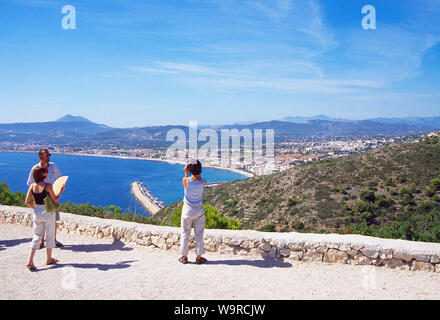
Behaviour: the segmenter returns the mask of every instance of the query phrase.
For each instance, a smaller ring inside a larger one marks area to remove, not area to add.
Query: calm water
[[[62,203],[70,200],[75,203],[89,203],[96,206],[101,206],[115,205],[125,209],[145,215],[145,211],[130,194],[130,184],[135,181],[143,181],[153,195],[163,201],[167,205],[183,199],[183,188],[181,182],[184,175],[183,165],[171,164],[164,162],[84,156],[74,156],[53,154],[51,159],[59,168],[62,174],[70,177],[60,201]],[[28,192],[26,183],[31,167],[39,162],[38,154],[0,152],[0,182],[6,181],[12,191]],[[231,171],[208,168],[203,168],[202,176],[209,182],[229,181],[247,178],[242,175]]]

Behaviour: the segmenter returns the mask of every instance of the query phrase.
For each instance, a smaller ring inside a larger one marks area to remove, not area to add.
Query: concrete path
[[[205,256],[209,261],[204,265],[189,264],[184,266],[177,261],[178,256],[176,251],[166,251],[144,247],[128,247],[122,242],[113,243],[109,240],[60,233],[57,239],[66,245],[63,249],[54,249],[54,256],[61,261],[55,266],[45,266],[45,249],[37,251],[35,261],[38,271],[30,272],[25,268],[30,250],[29,246],[32,236],[32,229],[18,225],[0,224],[0,299],[216,299],[440,299],[440,273],[397,270],[381,267],[289,261],[278,261],[257,259],[241,256],[214,254],[207,252]],[[192,253],[189,261],[194,261],[195,257]]]

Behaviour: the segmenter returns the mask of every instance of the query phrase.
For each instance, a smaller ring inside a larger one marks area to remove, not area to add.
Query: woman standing
[[[34,234],[31,244],[31,251],[29,260],[26,267],[31,271],[37,270],[34,264],[33,260],[36,250],[40,248],[40,240],[46,232],[46,251],[47,255],[46,264],[49,265],[57,262],[60,260],[52,258],[52,248],[55,248],[55,213],[50,213],[46,212],[46,208],[43,200],[49,195],[54,203],[58,203],[60,197],[66,186],[63,186],[59,195],[55,196],[52,185],[44,182],[48,175],[48,169],[40,166],[33,169],[33,177],[35,181],[29,187],[26,199],[26,205],[34,210],[33,220]]]
[[[208,260],[201,256],[204,252],[204,241],[203,237],[205,225],[205,213],[203,208],[202,199],[203,190],[206,185],[206,180],[201,177],[202,166],[199,160],[193,164],[187,164],[184,169],[185,175],[182,182],[184,187],[184,195],[181,219],[181,224],[182,232],[180,250],[181,257],[179,259],[180,263],[188,264],[188,259],[187,255],[189,250],[188,245],[192,227],[194,226],[196,245],[196,264],[202,264]],[[189,171],[192,176],[188,177]]]

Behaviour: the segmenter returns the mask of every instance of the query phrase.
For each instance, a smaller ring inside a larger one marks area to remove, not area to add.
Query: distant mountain
[[[98,147],[121,147],[125,148],[140,147],[165,147],[173,142],[166,142],[166,135],[172,129],[182,129],[188,138],[188,127],[181,125],[151,126],[131,128],[113,128],[103,124],[95,123],[81,116],[66,115],[55,121],[27,123],[0,124],[0,142],[33,143],[76,146],[80,147],[94,145]],[[261,122],[224,125],[201,126],[197,129],[211,128],[220,134],[222,129],[236,129],[240,130],[247,129],[253,130],[258,129],[274,129],[276,141],[297,138],[363,137],[368,136],[397,136],[421,134],[427,133],[440,128],[440,117],[422,118],[412,118],[392,119],[380,118],[365,120],[350,120],[331,118],[324,115],[320,115],[313,117],[288,117],[291,121],[276,120]]]
[[[285,121],[273,120],[272,121],[255,123],[248,125],[227,125],[220,127],[223,129],[231,129],[235,128],[239,130],[246,129],[274,129],[275,133],[275,138],[282,139],[286,139],[294,137],[299,138],[318,137],[349,137],[376,136],[380,135],[385,136],[395,136],[420,134],[429,132],[432,128],[426,129],[420,126],[416,126],[403,123],[399,124],[374,122],[369,120],[347,121],[310,120],[305,123],[294,123]]]
[[[345,122],[350,121],[352,120],[349,120],[341,118],[332,118],[325,115],[319,115],[310,117],[292,116],[286,117],[280,120],[294,123],[306,123],[311,120],[317,120],[336,121],[340,121]]]
[[[406,124],[425,128],[429,128],[433,130],[440,128],[440,117],[407,117],[403,118],[375,118],[369,119],[372,121],[381,123],[392,124]]]
[[[91,123],[91,121],[83,117],[79,116],[74,116],[69,114],[62,117],[55,121],[60,122],[86,122]]]
[[[382,117],[365,119],[366,120],[352,120],[340,118],[332,118],[325,115],[319,115],[315,116],[309,117],[294,116],[286,117],[280,120],[295,123],[306,123],[313,120],[319,120],[330,121],[359,123],[359,121],[368,121],[380,123],[385,124],[390,124],[397,125],[404,124],[416,127],[421,128],[436,130],[440,128],[440,117],[415,117],[393,118],[386,118]]]
[[[105,125],[92,122],[85,118],[67,115],[57,120],[45,122],[22,123],[0,124],[0,141],[7,141],[21,143],[37,143],[39,142],[44,144],[61,143],[66,143],[66,141],[74,141],[93,140],[96,134],[113,129],[110,127]]]

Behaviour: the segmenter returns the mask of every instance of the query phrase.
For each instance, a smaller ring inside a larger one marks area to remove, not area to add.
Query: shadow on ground
[[[84,269],[96,269],[102,271],[106,271],[116,269],[125,269],[130,267],[132,263],[137,261],[139,260],[131,260],[129,261],[124,261],[118,262],[114,264],[110,264],[90,263],[67,263],[65,264],[61,263],[57,263],[51,266],[50,268],[46,269],[41,269],[37,271],[39,271],[55,269],[65,267],[70,267]]]
[[[6,248],[16,246],[25,243],[30,243],[32,240],[32,238],[25,238],[21,239],[4,240],[0,240],[0,251],[2,250],[6,250]]]
[[[288,262],[285,262],[281,260],[278,260],[267,258],[260,260],[247,260],[243,259],[243,260],[239,259],[235,260],[209,260],[204,264],[209,265],[221,265],[219,264],[234,266],[245,265],[262,268],[287,268],[292,267],[292,264]]]
[[[88,244],[72,245],[66,244],[61,248],[60,249],[64,250],[68,250],[80,252],[91,252],[110,251],[114,250],[125,251],[130,251],[134,248],[126,247],[124,243],[116,239],[113,243],[109,244]]]

